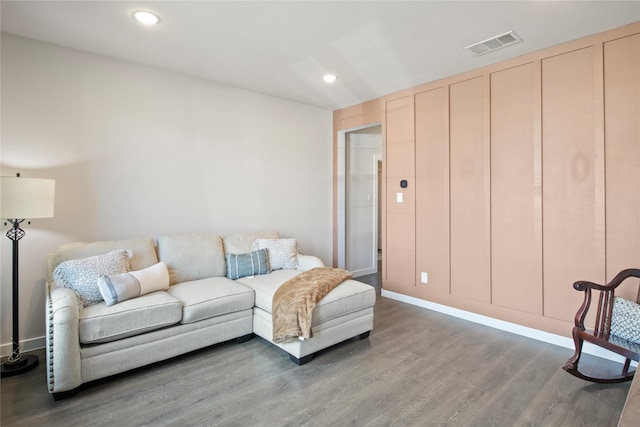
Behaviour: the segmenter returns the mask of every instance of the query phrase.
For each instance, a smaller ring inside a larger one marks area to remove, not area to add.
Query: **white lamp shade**
[[[2,176],[0,179],[0,195],[1,199],[0,210],[0,218],[9,219],[23,219],[46,218],[53,217],[54,212],[55,180],[51,179],[30,178],[16,177],[8,177]]]

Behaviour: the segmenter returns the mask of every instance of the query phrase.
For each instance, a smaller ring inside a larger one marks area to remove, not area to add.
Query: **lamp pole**
[[[19,241],[25,234],[24,230],[20,229],[20,225],[25,219],[7,219],[12,225],[11,229],[7,231],[6,235],[12,242],[12,253],[13,257],[12,264],[13,268],[12,285],[13,298],[12,313],[13,326],[12,333],[12,353],[8,360],[3,363],[1,369],[1,377],[6,377],[20,374],[35,368],[38,364],[38,357],[33,355],[22,355],[19,342],[19,300],[18,296],[19,288],[18,284],[19,280]]]

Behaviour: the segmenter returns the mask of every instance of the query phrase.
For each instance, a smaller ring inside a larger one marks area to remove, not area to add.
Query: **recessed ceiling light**
[[[336,81],[337,80],[337,76],[333,74],[327,74],[323,76],[323,80],[327,83],[332,83]]]
[[[142,10],[138,10],[133,12],[133,17],[139,22],[146,25],[154,25],[160,22],[159,16],[151,12]]]

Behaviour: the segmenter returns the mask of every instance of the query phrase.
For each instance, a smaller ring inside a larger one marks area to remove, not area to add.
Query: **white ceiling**
[[[0,7],[2,31],[114,58],[160,68],[332,110],[366,101],[400,90],[640,20],[640,1],[11,1],[1,0]],[[478,57],[470,55],[463,47],[513,29],[524,42]],[[156,27],[144,27],[132,20],[131,11],[140,8],[155,11],[163,20]],[[340,76],[334,85],[327,85],[321,78],[328,71]]]

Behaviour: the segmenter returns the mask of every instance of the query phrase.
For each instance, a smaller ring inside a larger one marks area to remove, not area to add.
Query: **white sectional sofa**
[[[227,277],[226,255],[251,253],[257,239],[279,239],[278,232],[241,233],[224,238],[209,234],[189,234],[157,237],[157,243],[152,238],[70,244],[59,247],[49,258],[46,299],[48,388],[55,400],[74,395],[82,384],[228,340],[246,341],[256,334],[272,343],[271,304],[274,293],[284,282],[306,270],[324,265],[319,258],[295,253],[294,267],[231,279]],[[366,338],[373,327],[373,310],[375,295],[374,288],[354,280],[345,280],[319,301],[312,313],[313,338],[276,344],[290,354],[290,358],[299,365],[310,361],[315,352],[356,336]],[[139,272],[161,264],[166,265],[168,282],[165,288],[109,305],[105,301],[85,306],[62,274],[84,259],[97,259],[114,251],[126,251],[130,254],[128,271]]]

